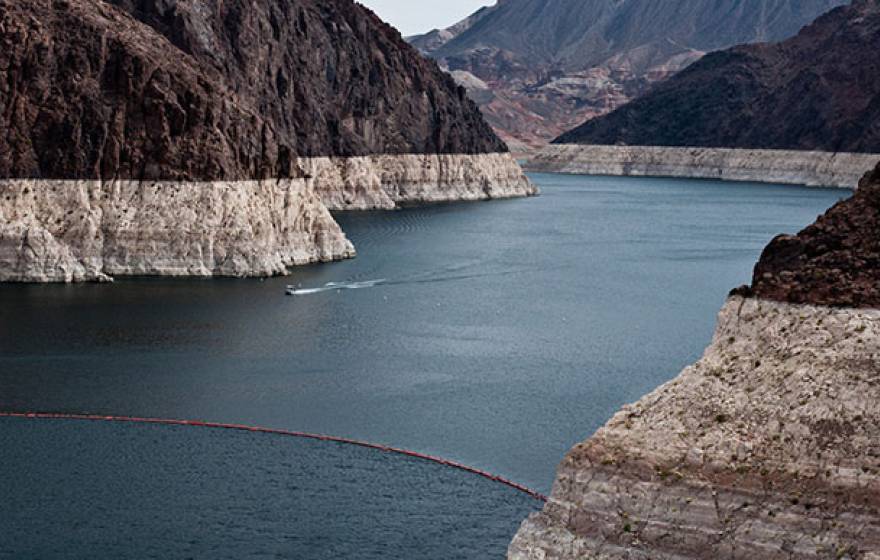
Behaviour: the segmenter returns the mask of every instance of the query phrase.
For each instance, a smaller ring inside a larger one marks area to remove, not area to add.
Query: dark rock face
[[[874,0],[856,0],[852,5],[835,9],[822,17],[795,37],[782,43],[741,46],[712,54],[656,87],[648,94],[604,117],[590,121],[558,138],[557,143],[687,146],[868,152],[880,152],[880,67],[880,5]]]
[[[299,177],[295,157],[422,153],[483,153],[507,151],[461,88],[432,62],[422,57],[370,11],[349,0],[0,0],[0,131],[0,178],[223,180]]]
[[[604,114],[645,92],[651,84],[670,76],[709,52],[738,44],[787,39],[824,12],[848,2],[845,0],[572,0],[504,0],[492,7],[483,9],[453,27],[408,39],[416,46],[458,73],[489,119],[505,139],[538,146],[592,117]]]
[[[752,286],[740,289],[736,293],[784,302],[846,307],[880,308],[880,165],[864,178],[855,196],[835,206],[813,224],[795,236],[783,235],[774,239],[764,251],[756,267]]]

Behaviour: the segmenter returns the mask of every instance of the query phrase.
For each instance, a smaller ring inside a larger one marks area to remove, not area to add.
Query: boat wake
[[[473,265],[466,265],[445,269],[438,275],[434,272],[421,273],[392,280],[388,279],[366,280],[339,282],[329,282],[320,287],[306,288],[291,285],[287,287],[286,294],[292,296],[303,296],[319,294],[333,291],[362,289],[380,286],[386,287],[395,286],[440,283],[519,274],[534,272],[542,270],[535,267],[523,267],[505,270],[472,272],[467,270]]]
[[[301,296],[318,294],[331,291],[340,290],[351,290],[375,287],[376,286],[388,282],[384,279],[377,280],[346,282],[330,282],[321,287],[313,288],[299,288],[292,286],[288,286],[287,291],[287,295],[296,296]]]

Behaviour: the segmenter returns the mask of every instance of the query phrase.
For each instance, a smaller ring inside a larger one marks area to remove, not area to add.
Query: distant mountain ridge
[[[558,138],[555,143],[609,144],[817,150],[836,152],[880,152],[880,58],[880,4],[875,0],[856,0],[852,5],[838,8],[819,18],[795,37],[777,44],[745,45],[712,54],[654,89],[651,93],[604,117],[590,121]]]
[[[411,43],[449,69],[472,92],[490,123],[514,149],[523,145],[540,145],[585,120],[608,112],[647,91],[650,85],[688,66],[708,52],[744,43],[781,40],[792,36],[822,13],[846,3],[846,0],[630,0],[505,0],[479,11],[453,27],[408,39]]]

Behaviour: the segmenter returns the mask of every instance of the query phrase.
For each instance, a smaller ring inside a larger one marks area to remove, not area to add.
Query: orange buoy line
[[[79,414],[0,412],[0,418],[41,419],[146,424],[172,426],[181,426],[233,430],[331,442],[376,450],[420,459],[474,474],[499,483],[526,494],[540,501],[547,501],[547,497],[525,486],[476,468],[442,458],[413,451],[353,439],[294,431],[239,424],[222,423],[202,421],[104,415]]]

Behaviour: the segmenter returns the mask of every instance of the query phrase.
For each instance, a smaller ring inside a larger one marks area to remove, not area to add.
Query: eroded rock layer
[[[0,281],[59,282],[107,280],[117,275],[184,276],[266,276],[285,273],[288,266],[351,257],[355,251],[317,194],[301,179],[226,182],[72,181],[31,179],[27,180],[0,180]]]
[[[295,161],[304,178],[254,181],[69,181],[36,179],[0,180],[0,281],[47,282],[95,281],[123,275],[174,276],[267,276],[285,273],[289,266],[353,257],[356,252],[328,210],[391,209],[406,205],[446,201],[494,199],[533,195],[536,191],[509,154],[476,155],[392,155],[343,158],[300,158]]]
[[[536,195],[537,190],[527,179],[519,166],[509,154],[478,154],[470,155],[428,154],[399,156],[389,155],[343,158],[312,158],[300,160],[301,167],[306,170],[316,190],[331,210],[389,209],[404,206],[436,202],[485,200]]]
[[[701,361],[685,370],[678,378],[622,411],[588,441],[575,447],[561,464],[548,507],[525,522],[509,550],[510,560],[565,559],[617,560],[750,559],[870,559],[880,548],[880,311],[826,308],[733,297],[722,310],[715,338]]]
[[[594,175],[679,177],[849,188],[855,188],[865,173],[880,161],[880,154],[837,153],[829,152],[688,147],[581,145],[576,144],[553,144],[545,147],[525,164],[529,171]]]

